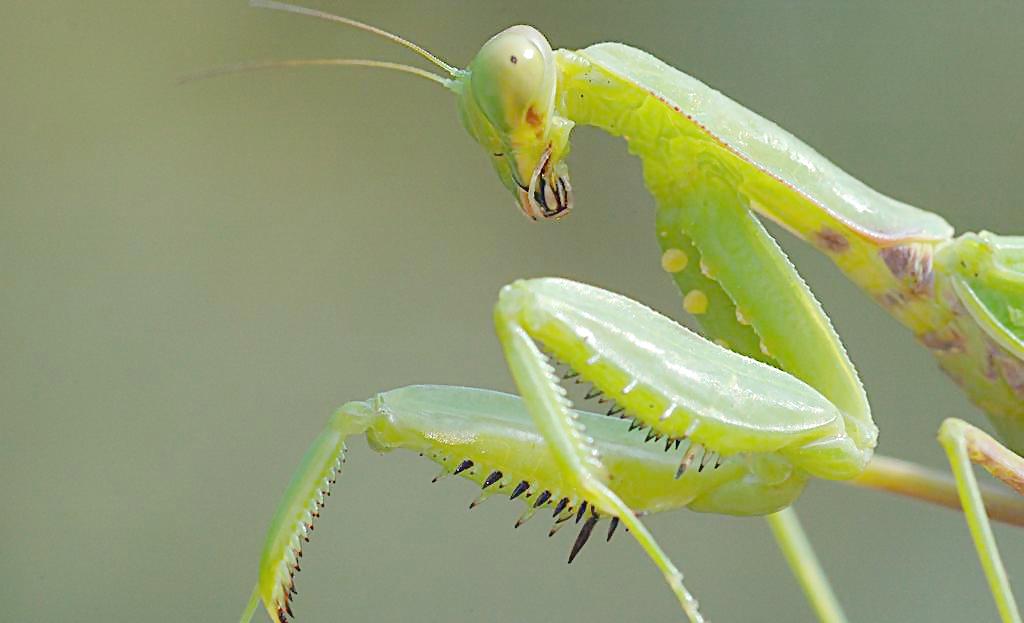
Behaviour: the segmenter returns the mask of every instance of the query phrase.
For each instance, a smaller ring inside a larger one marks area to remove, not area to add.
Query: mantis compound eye
[[[542,34],[531,26],[513,26],[496,35],[486,42],[470,65],[470,88],[476,104],[493,127],[513,149],[543,137],[549,127],[555,98],[556,72],[552,49]]]

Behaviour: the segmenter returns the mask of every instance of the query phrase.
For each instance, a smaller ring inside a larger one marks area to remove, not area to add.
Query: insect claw
[[[589,538],[598,519],[597,515],[591,515],[583,525],[580,531],[569,555],[568,563],[571,564],[578,553]]]
[[[562,380],[566,380],[571,379],[578,377],[580,373],[575,371],[570,368],[566,373],[561,376]]]
[[[547,502],[551,495],[550,491],[544,490],[538,497],[534,504],[534,508],[537,508],[541,506],[546,502]]]
[[[585,400],[589,400],[601,396],[603,393],[603,391],[593,386],[586,394],[584,398]]]
[[[588,502],[584,500],[580,504],[578,509],[576,513],[576,523],[579,523],[586,511]]]
[[[473,466],[473,461],[466,459],[461,462],[455,469],[452,473],[453,475],[457,475]]]
[[[610,519],[610,523],[607,535],[606,541],[609,542],[614,534],[619,524],[619,518],[614,516]]]
[[[613,402],[612,405],[607,412],[606,415],[611,416],[616,416],[622,414],[625,410],[625,408],[620,406],[616,403]]]
[[[518,497],[528,489],[530,485],[527,481],[523,480],[517,485],[510,496],[510,500],[514,499]]]
[[[630,424],[629,428],[627,432],[631,432],[637,429],[642,429],[644,426],[640,421],[634,418]]]

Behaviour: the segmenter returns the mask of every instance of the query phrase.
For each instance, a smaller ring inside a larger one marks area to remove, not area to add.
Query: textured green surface
[[[527,224],[459,124],[450,94],[404,76],[337,70],[252,75],[178,88],[173,78],[210,65],[252,58],[336,55],[409,58],[368,37],[300,18],[248,10],[242,2],[75,3],[49,1],[6,5],[0,25],[4,95],[0,100],[0,327],[0,465],[7,476],[0,485],[0,599],[10,620],[233,620],[251,585],[267,521],[302,454],[338,404],[412,382],[445,382],[511,389],[489,316],[500,286],[518,277],[556,274],[602,284],[680,318],[678,295],[658,266],[653,202],[643,189],[639,166],[617,141],[581,130],[572,157],[576,213],[555,227]],[[654,52],[783,126],[877,189],[941,213],[961,230],[1024,231],[1018,188],[1024,87],[1007,60],[1021,58],[1024,9],[951,3],[741,5],[664,3],[571,5],[546,2],[388,4],[350,1],[318,5],[391,28],[462,64],[488,36],[514,22],[534,23],[559,47],[618,39]],[[547,539],[547,524],[511,528],[520,508],[494,500],[468,512],[479,488],[456,480],[430,485],[436,466],[408,452],[378,457],[358,440],[304,558],[296,609],[301,621],[428,620],[583,620],[672,619],[679,610],[647,559],[627,538],[591,544],[568,569],[569,532]],[[993,620],[996,616],[960,516],[885,496],[817,482],[801,498],[801,515],[853,621]],[[910,336],[812,250],[782,234],[779,239],[822,302],[862,374],[880,427],[880,450],[944,468],[934,434],[943,415],[986,422]],[[762,521],[681,512],[648,520],[714,619],[810,621],[810,613]],[[1019,532],[995,526],[1012,578],[1024,574],[1024,551]]]

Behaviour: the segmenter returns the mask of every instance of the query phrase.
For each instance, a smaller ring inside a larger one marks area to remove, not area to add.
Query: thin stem
[[[769,524],[781,549],[812,607],[822,623],[846,623],[847,619],[835,595],[824,571],[806,536],[794,510],[790,507],[765,517]]]

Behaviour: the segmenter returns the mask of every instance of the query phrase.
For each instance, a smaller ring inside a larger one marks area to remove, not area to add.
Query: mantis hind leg
[[[961,420],[951,418],[943,421],[938,437],[948,456],[967,521],[979,558],[995,600],[1001,619],[1005,623],[1018,623],[1022,620],[989,523],[979,486],[972,468],[972,462],[981,465],[994,476],[1024,495],[1024,459],[1009,450],[985,433]]]

